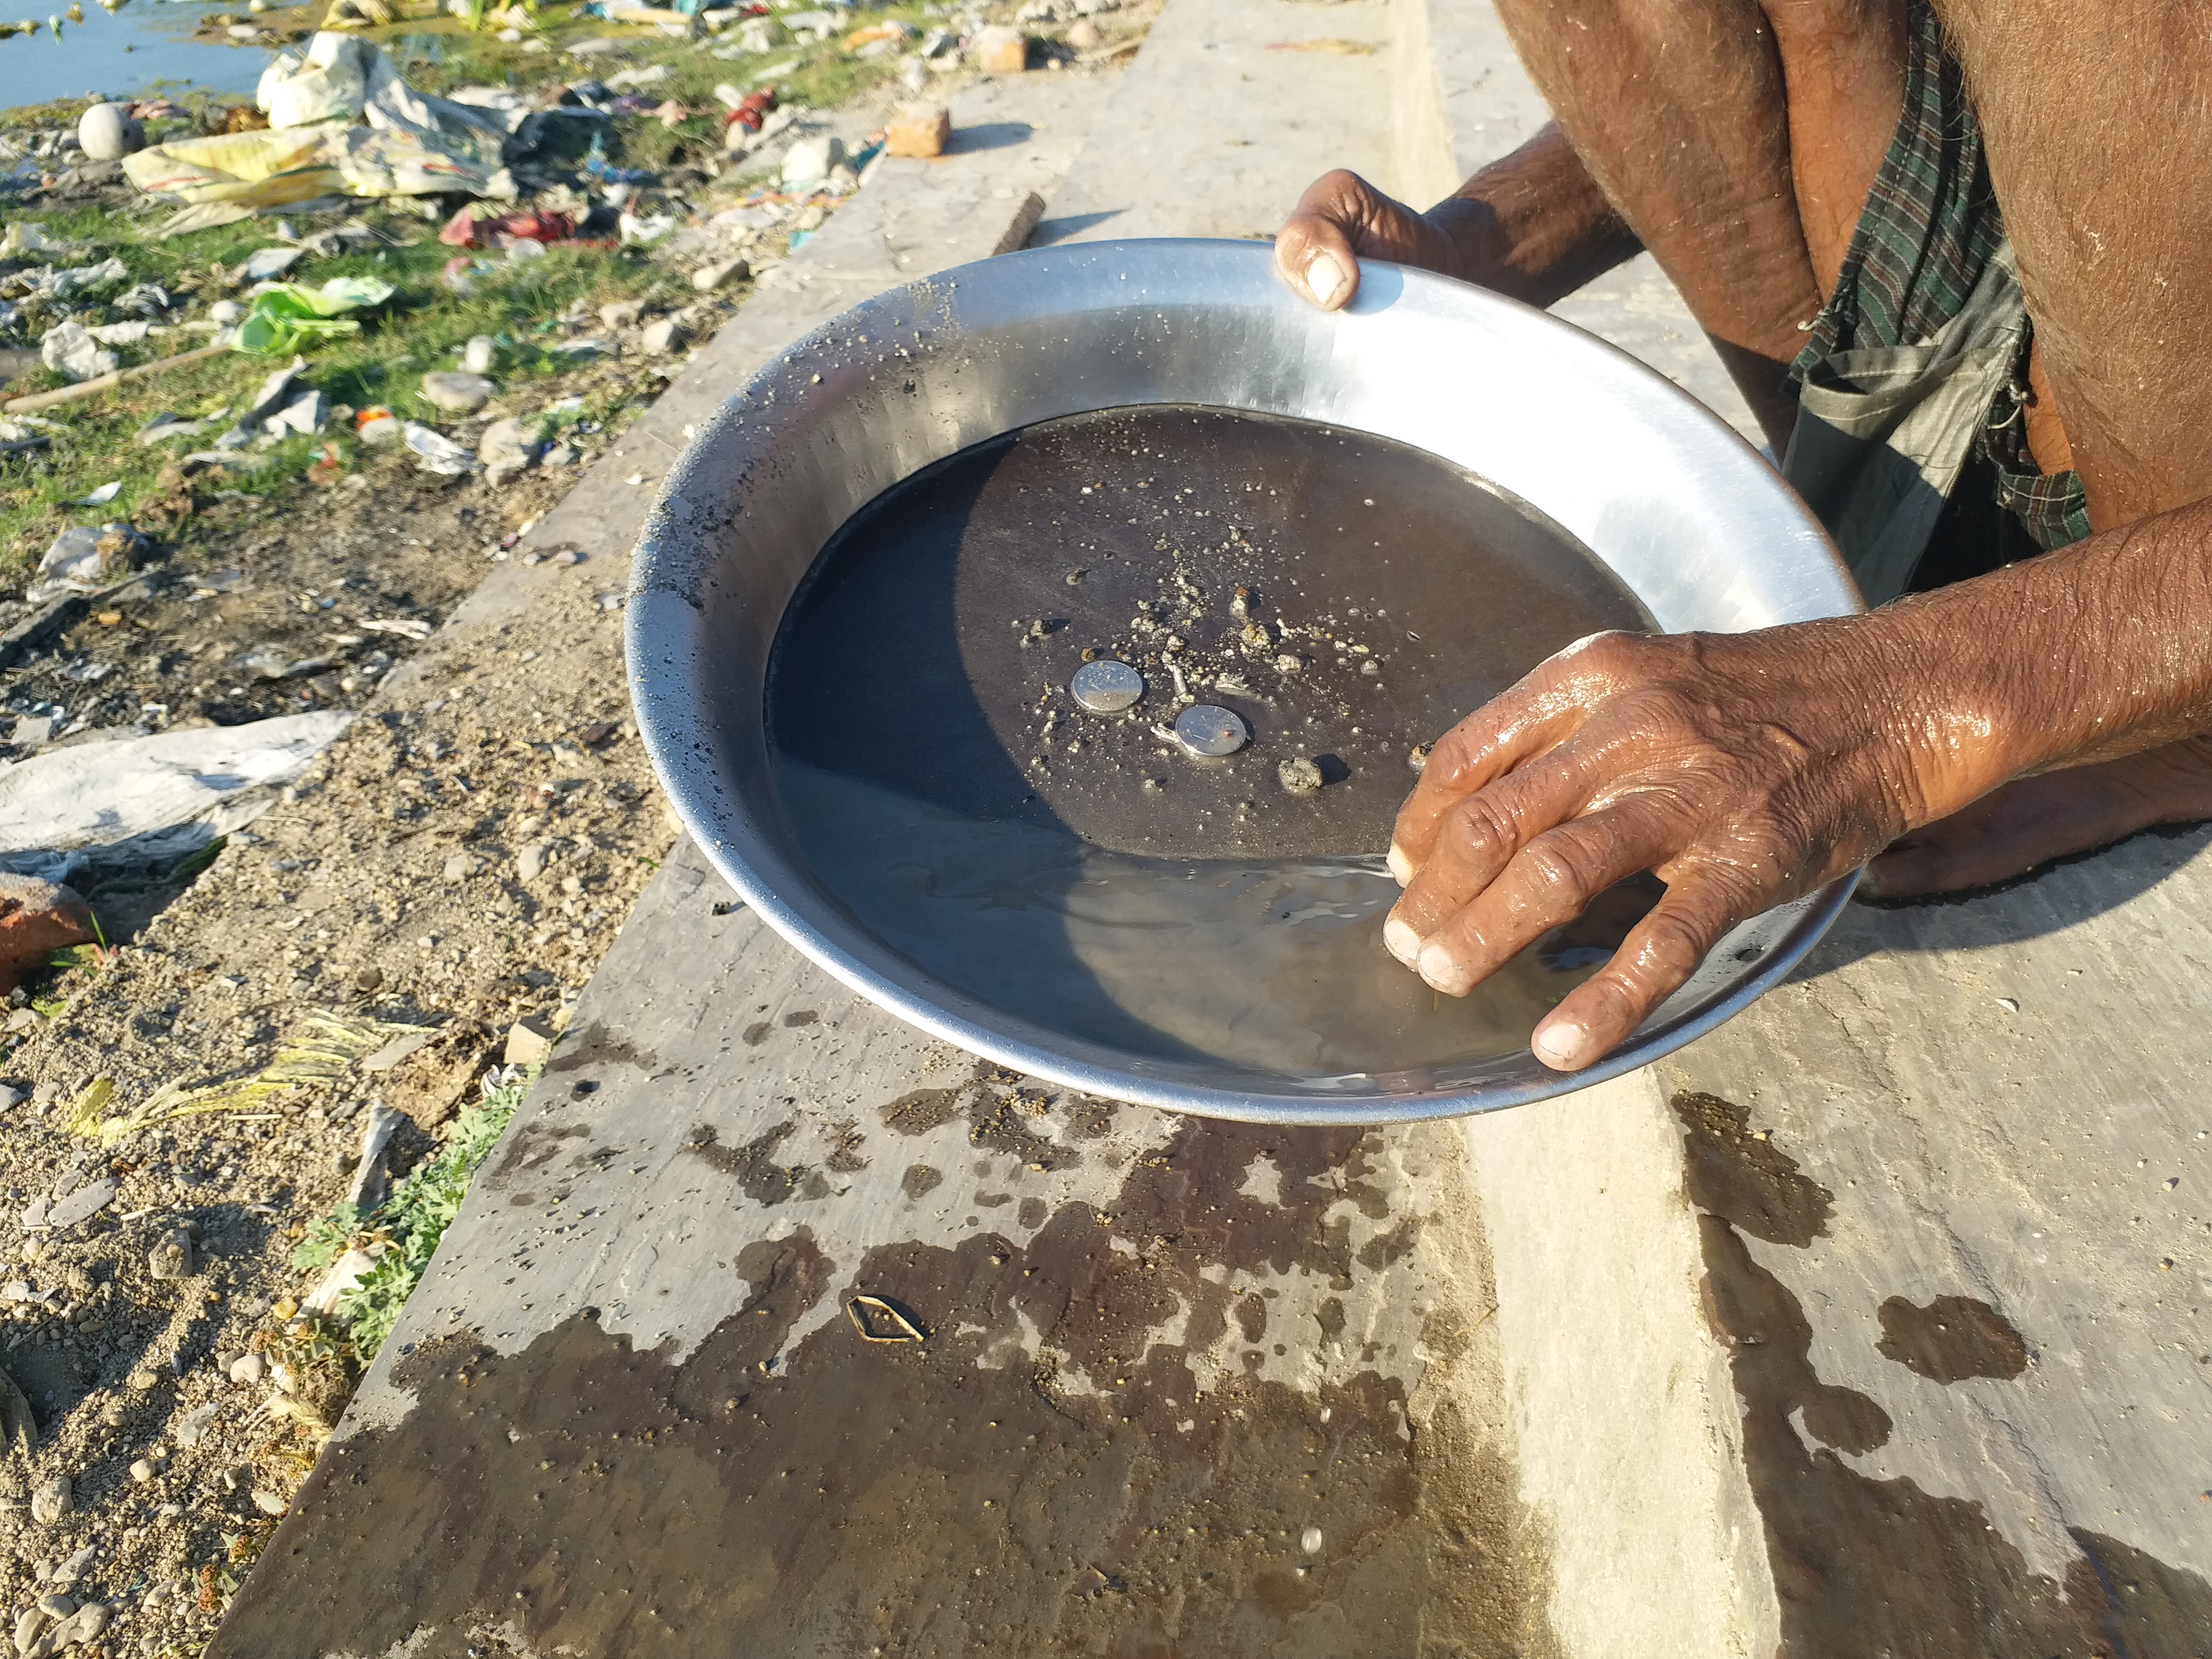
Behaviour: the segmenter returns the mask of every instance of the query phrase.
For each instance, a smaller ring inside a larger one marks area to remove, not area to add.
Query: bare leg
[[[1785,442],[1795,413],[1784,373],[1802,343],[1799,326],[1820,307],[1896,120],[1902,85],[1901,0],[1502,0],[1500,9],[1523,59],[1590,173],[1679,288],[1774,442]]]
[[[1996,884],[2068,855],[2105,847],[2155,825],[2212,819],[2212,743],[2200,738],[2112,761],[2016,780],[1952,817],[1903,837],[1868,867],[1867,887],[1878,898],[1907,898]]]
[[[2009,233],[2018,248],[2037,333],[2036,397],[2028,411],[2031,447],[2046,471],[2079,466],[2097,526],[2118,526],[2212,495],[2212,437],[2201,416],[2203,360],[2212,342],[2212,276],[2179,252],[2212,234],[2212,181],[2198,169],[2167,170],[2158,157],[2199,153],[2212,136],[2212,114],[2191,90],[2212,77],[2212,52],[2199,7],[2179,0],[2106,10],[2045,0],[1938,0],[1938,9],[1970,76]],[[2202,737],[2014,781],[1960,813],[1905,837],[1869,868],[1869,886],[1884,896],[1906,896],[1994,884],[2067,854],[2106,845],[2153,825],[2212,819],[2212,738]]]

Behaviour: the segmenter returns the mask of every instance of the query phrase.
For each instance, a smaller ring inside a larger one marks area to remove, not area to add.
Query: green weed
[[[367,1365],[391,1334],[401,1309],[420,1281],[446,1229],[458,1213],[477,1170],[492,1150],[536,1075],[534,1070],[520,1081],[489,1092],[479,1105],[462,1111],[447,1130],[446,1146],[398,1183],[381,1207],[365,1218],[346,1205],[311,1223],[292,1255],[293,1267],[303,1272],[323,1272],[350,1249],[362,1249],[375,1259],[356,1285],[338,1297],[335,1312],[349,1324],[349,1340],[362,1365]]]

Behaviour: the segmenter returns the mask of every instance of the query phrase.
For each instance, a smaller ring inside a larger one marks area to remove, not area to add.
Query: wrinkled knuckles
[[[1521,837],[1518,823],[1486,793],[1472,795],[1451,809],[1446,817],[1443,839],[1448,841],[1455,865],[1495,869],[1511,857],[1519,848]]]
[[[1716,940],[1727,931],[1728,922],[1724,916],[1715,926],[1705,926],[1677,910],[1660,909],[1649,917],[1641,930],[1632,970],[1647,983],[1652,1001],[1664,997],[1688,979]]]
[[[1581,836],[1553,830],[1537,837],[1522,850],[1516,860],[1536,908],[1565,920],[1578,914],[1611,882],[1602,879],[1597,854],[1583,844]]]

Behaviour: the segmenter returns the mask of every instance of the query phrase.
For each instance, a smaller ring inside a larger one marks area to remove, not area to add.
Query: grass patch
[[[306,380],[339,405],[386,404],[403,418],[447,423],[417,396],[422,373],[449,366],[470,337],[489,334],[501,343],[498,378],[515,404],[573,365],[544,349],[561,313],[629,298],[675,307],[697,300],[682,272],[646,248],[552,247],[543,259],[509,263],[491,258],[466,296],[450,292],[438,279],[453,252],[410,205],[362,200],[357,214],[392,245],[301,264],[293,277],[315,286],[335,276],[370,276],[395,285],[393,299],[363,319],[363,332],[325,344],[309,356]],[[892,74],[896,59],[856,62],[831,40],[724,59],[713,57],[718,40],[678,41],[564,9],[539,15],[538,32],[555,50],[533,53],[448,17],[370,32],[413,86],[435,94],[465,84],[507,84],[521,89],[663,64],[671,76],[644,96],[672,100],[697,112],[671,128],[644,114],[618,117],[620,164],[661,171],[718,159],[722,109],[712,90],[720,82],[749,88],[767,68],[793,63],[776,81],[785,101],[830,108]],[[185,448],[206,447],[215,434],[149,449],[135,434],[158,413],[198,417],[240,412],[276,361],[234,354],[140,380],[45,412],[52,448],[0,459],[0,576],[19,575],[64,527],[133,517],[133,505],[160,495],[163,469]],[[203,316],[214,300],[243,297],[228,276],[251,252],[272,245],[283,210],[164,242],[156,234],[171,205],[150,201],[124,210],[63,204],[14,216],[82,247],[59,264],[119,259],[129,278],[51,306],[28,300],[5,344],[32,345],[66,315],[91,325],[132,319],[112,303],[130,285],[157,283],[178,303],[173,317]],[[334,445],[340,470],[355,465],[351,434],[335,424],[322,438],[290,437],[220,484],[248,497],[282,498],[298,492],[307,469]],[[199,132],[234,98],[196,91],[185,100],[186,114],[153,124],[149,143]],[[72,125],[84,104],[72,99],[0,112],[0,130]],[[126,367],[204,344],[207,335],[183,330],[115,349]],[[591,36],[623,39],[625,54],[584,62],[560,55],[565,46]],[[729,173],[690,198],[706,211],[750,186]],[[7,397],[56,389],[66,382],[40,368],[9,384]],[[927,27],[922,5],[910,3],[865,14],[868,24],[896,17]],[[72,503],[111,480],[122,488],[106,506],[84,508]],[[199,539],[189,519],[167,535],[181,544]]]
[[[421,374],[454,363],[459,350],[477,333],[505,338],[499,373],[509,398],[527,399],[532,381],[550,381],[570,366],[541,343],[562,310],[632,297],[679,305],[696,298],[681,273],[655,264],[645,250],[554,246],[541,259],[495,264],[465,298],[446,291],[438,277],[454,251],[436,240],[430,227],[367,205],[368,216],[403,245],[311,262],[310,283],[342,276],[372,276],[395,285],[394,297],[366,319],[362,332],[330,343],[311,356],[307,379],[338,404],[388,406],[403,418],[441,422],[448,419],[418,397]],[[135,434],[158,413],[196,417],[241,412],[276,361],[234,354],[117,388],[45,415],[59,425],[51,450],[0,461],[0,570],[21,569],[68,524],[129,516],[133,501],[153,492],[178,446],[141,447]],[[221,275],[273,240],[268,228],[247,221],[184,239],[189,256],[173,245],[117,239],[114,219],[94,210],[42,216],[52,234],[100,243],[130,269],[131,281],[158,283],[173,295],[228,294]],[[224,487],[261,497],[287,492],[331,444],[346,467],[356,459],[351,434],[336,423],[321,439],[295,435],[259,455],[260,466],[227,479]],[[143,361],[188,349],[202,338],[185,333],[127,349],[126,361]],[[106,507],[78,508],[72,501],[112,479],[123,487]],[[41,368],[9,388],[11,395],[64,385],[59,374]],[[128,313],[96,305],[94,321],[123,320]]]
[[[375,1259],[356,1284],[337,1297],[335,1312],[348,1324],[348,1340],[362,1365],[366,1366],[391,1334],[401,1309],[419,1283],[447,1228],[458,1213],[477,1170],[495,1145],[538,1073],[533,1069],[520,1079],[486,1091],[480,1105],[463,1110],[447,1128],[445,1146],[398,1183],[386,1202],[366,1218],[349,1205],[309,1224],[292,1257],[293,1267],[303,1272],[322,1273],[349,1250],[361,1249]]]

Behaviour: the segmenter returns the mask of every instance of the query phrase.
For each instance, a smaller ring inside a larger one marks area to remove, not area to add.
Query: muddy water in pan
[[[834,538],[788,609],[771,663],[767,715],[781,806],[820,880],[872,931],[931,974],[1012,1014],[1141,1056],[1215,1060],[1295,1079],[1413,1073],[1520,1050],[1537,1016],[1587,975],[1650,902],[1644,890],[1618,890],[1580,923],[1547,936],[1467,1000],[1439,999],[1386,954],[1378,928],[1397,890],[1381,863],[1396,809],[1415,778],[1408,756],[1560,647],[1598,629],[1649,626],[1637,601],[1563,531],[1461,471],[1414,449],[1310,423],[1188,408],[1113,411],[1048,422],[963,453],[885,493]],[[1067,691],[1074,672],[1099,657],[1128,662],[1145,677],[1144,698],[1116,714],[1088,712]],[[1191,700],[1233,710],[1252,740],[1226,758],[1194,757],[1174,738],[1175,717]],[[1281,768],[1308,762],[1322,787],[1287,790]]]

